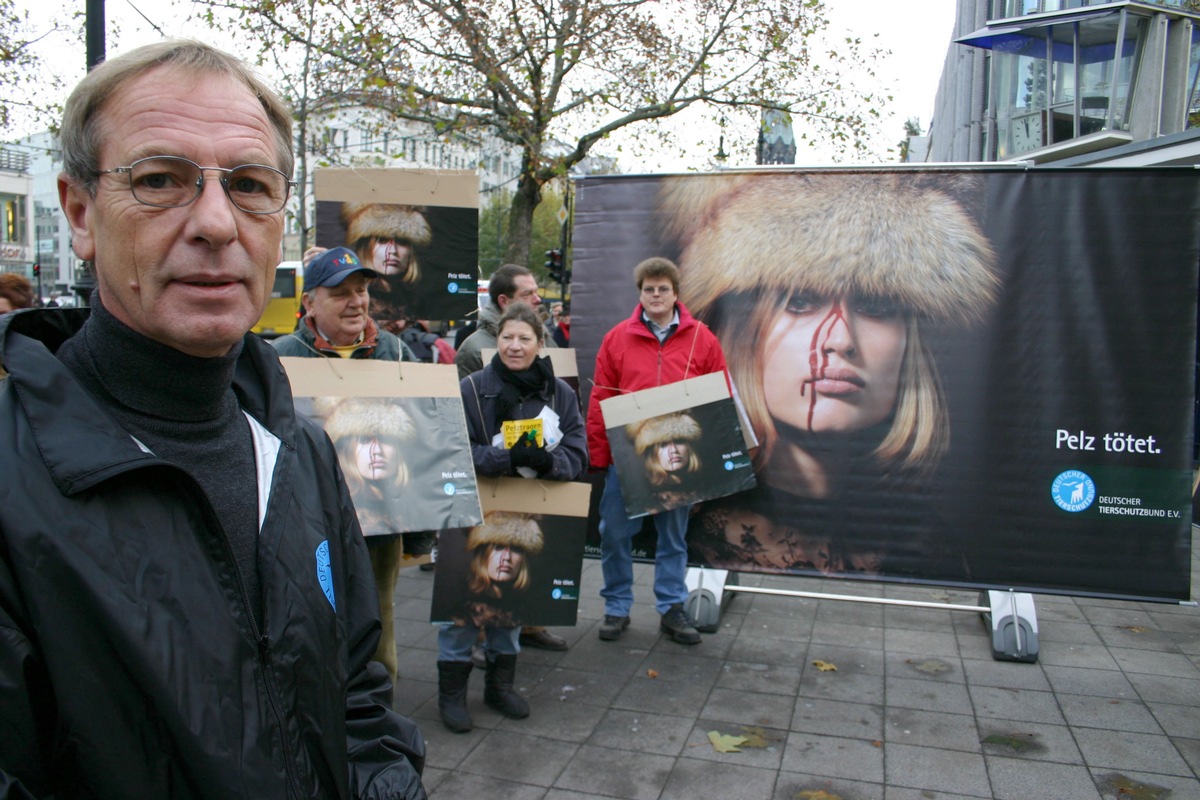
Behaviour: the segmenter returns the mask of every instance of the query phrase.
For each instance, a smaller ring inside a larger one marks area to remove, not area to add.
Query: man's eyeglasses
[[[673,287],[669,286],[645,286],[641,289],[642,293],[651,295],[658,294],[667,294],[674,291]]]
[[[233,206],[248,214],[273,214],[284,208],[294,184],[284,173],[270,166],[255,164],[241,165],[233,168],[203,167],[187,159],[174,156],[152,156],[134,161],[131,165],[101,171],[97,174],[125,174],[129,176],[129,185],[135,200],[145,205],[162,208],[183,207],[193,202],[201,195],[205,182],[204,173],[210,171],[221,172],[220,184]]]

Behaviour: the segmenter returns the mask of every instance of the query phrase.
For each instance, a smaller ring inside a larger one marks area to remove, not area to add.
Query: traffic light
[[[564,270],[562,251],[558,249],[546,250],[545,253],[546,259],[545,264],[549,277],[554,281],[562,285],[569,281],[569,272]]]
[[[32,266],[32,273],[35,278],[40,276],[40,264],[34,263]]]

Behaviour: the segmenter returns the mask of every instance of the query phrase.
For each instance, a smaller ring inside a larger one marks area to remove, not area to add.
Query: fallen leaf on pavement
[[[927,660],[920,663],[908,658],[907,663],[911,664],[919,671],[929,674],[939,674],[948,670],[950,665],[936,660]]]
[[[755,726],[753,727],[744,727],[742,731],[745,740],[742,745],[743,747],[764,748],[769,747],[771,741],[778,741],[778,739],[772,739],[762,727]]]
[[[837,671],[837,668],[834,664],[820,660],[814,660],[812,663],[818,670],[823,672],[832,671]]]
[[[830,793],[823,790],[803,790],[796,794],[796,800],[843,800],[840,795]]]
[[[655,679],[659,677],[659,671],[652,669],[647,669],[647,676],[652,679]]]
[[[735,753],[742,751],[738,748],[746,742],[746,737],[722,734],[715,730],[708,732],[707,736],[714,750],[721,753]]]
[[[1022,752],[1033,748],[1036,743],[1032,734],[1017,734],[1003,735],[998,734],[991,735],[983,739],[981,743],[1006,747],[1016,752]]]
[[[1101,785],[1107,784],[1107,788],[1115,791],[1115,796],[1123,800],[1164,800],[1173,793],[1170,789],[1151,784],[1146,784],[1130,779],[1126,775],[1114,774],[1096,776]]]

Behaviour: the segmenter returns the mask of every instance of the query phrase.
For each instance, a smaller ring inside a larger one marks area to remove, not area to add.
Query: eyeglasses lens
[[[131,188],[136,200],[147,205],[170,208],[189,204],[199,196],[202,186],[202,172],[199,166],[188,160],[172,157],[151,157],[134,162],[130,172]],[[229,199],[237,208],[250,213],[274,213],[285,205],[288,194],[288,180],[282,173],[270,167],[259,165],[242,165],[224,174],[221,180]]]

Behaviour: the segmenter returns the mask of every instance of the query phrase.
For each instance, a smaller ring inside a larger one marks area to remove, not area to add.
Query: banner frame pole
[[[720,617],[726,602],[726,594],[744,593],[851,602],[979,613],[985,625],[990,627],[992,635],[992,654],[994,659],[1032,663],[1038,660],[1038,643],[1036,611],[1032,594],[1013,590],[986,590],[986,596],[981,592],[979,605],[946,603],[787,589],[777,589],[739,585],[736,571],[689,566],[685,580],[689,590],[685,610],[699,631],[710,633],[719,631]],[[706,580],[706,573],[710,573],[711,580]]]

